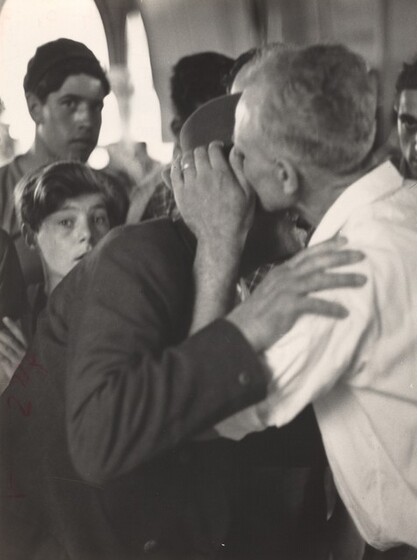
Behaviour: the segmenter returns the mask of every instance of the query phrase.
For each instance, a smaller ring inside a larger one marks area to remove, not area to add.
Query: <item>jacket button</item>
[[[153,551],[157,548],[158,544],[156,540],[149,540],[144,544],[143,549],[145,553],[149,553]]]
[[[239,383],[243,386],[248,385],[250,381],[250,377],[248,373],[244,371],[238,375],[238,379]]]

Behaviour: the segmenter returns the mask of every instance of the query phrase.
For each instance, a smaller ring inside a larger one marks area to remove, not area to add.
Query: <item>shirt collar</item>
[[[309,245],[314,245],[328,239],[337,234],[352,214],[362,207],[370,204],[379,199],[380,199],[393,192],[402,186],[403,179],[398,171],[391,162],[385,162],[370,172],[365,175],[348,187],[337,199],[328,210],[323,217],[310,240]]]

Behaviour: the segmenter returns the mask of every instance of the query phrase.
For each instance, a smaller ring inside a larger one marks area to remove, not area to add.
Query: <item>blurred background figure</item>
[[[14,142],[10,135],[9,130],[10,126],[2,121],[3,116],[5,108],[3,101],[0,98],[0,167],[6,163],[13,158],[14,152]]]
[[[417,58],[410,64],[404,64],[396,82],[396,95],[394,107],[397,115],[397,130],[401,153],[400,171],[405,178],[413,179],[417,179]]]
[[[182,127],[187,119],[201,106],[210,100],[225,94],[227,90],[227,81],[228,75],[234,63],[233,59],[222,54],[214,52],[200,52],[181,58],[173,67],[170,82],[171,101],[174,116],[170,124],[171,131],[174,138],[174,158],[179,152],[179,135]],[[165,184],[160,175],[158,185],[148,184],[150,191],[148,201],[143,196],[143,189],[133,196],[127,220],[130,223],[136,223],[143,220],[164,216],[171,216],[175,211],[175,202],[172,192]]]
[[[170,126],[175,139],[178,140],[180,130],[187,119],[196,109],[208,101],[226,93],[227,79],[229,73],[234,64],[234,60],[222,54],[214,52],[201,52],[181,58],[173,68],[170,84],[172,105],[174,110],[174,116]]]

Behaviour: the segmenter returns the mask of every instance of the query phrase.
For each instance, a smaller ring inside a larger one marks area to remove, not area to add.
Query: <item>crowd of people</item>
[[[175,144],[172,163],[163,170],[160,180],[131,188],[120,175],[92,170],[86,163],[99,138],[103,101],[111,86],[93,51],[77,41],[61,39],[41,45],[29,62],[23,82],[28,108],[35,126],[35,140],[30,150],[0,169],[0,549],[7,560],[128,560],[150,557],[161,560],[415,560],[417,552],[417,251],[417,62],[403,67],[399,75],[394,103],[398,127],[398,145],[377,146],[377,78],[362,58],[342,45],[289,46],[276,43],[245,53],[235,61],[215,52],[192,54],[174,66],[171,82]]]

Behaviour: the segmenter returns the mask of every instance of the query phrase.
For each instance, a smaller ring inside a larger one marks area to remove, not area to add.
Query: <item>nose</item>
[[[90,105],[87,101],[83,101],[77,104],[77,108],[74,114],[74,119],[76,123],[83,127],[92,127],[93,123],[93,112]]]
[[[93,242],[93,229],[87,217],[83,217],[79,222],[78,233],[78,239],[80,243],[83,243],[90,247],[92,246]]]

